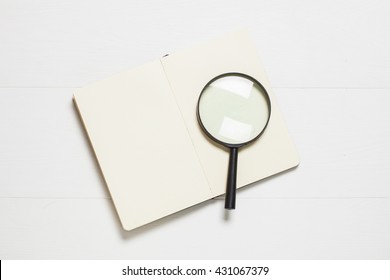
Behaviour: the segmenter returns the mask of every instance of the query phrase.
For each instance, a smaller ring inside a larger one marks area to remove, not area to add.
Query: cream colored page
[[[161,65],[160,61],[155,61],[128,72],[123,73],[108,79],[78,90],[74,97],[117,211],[124,229],[130,230],[213,197],[204,176],[198,159],[178,108],[173,96]]]
[[[254,45],[246,32],[236,32],[204,45],[199,46],[189,50],[167,56],[162,59],[163,66],[176,98],[200,160],[209,183],[215,196],[225,193],[229,154],[227,149],[223,149],[205,136],[199,127],[196,117],[196,107],[199,95],[206,83],[216,76],[228,72],[240,72],[252,76],[261,82],[266,88],[270,96],[272,105],[272,112],[270,122],[265,132],[259,140],[239,150],[237,187],[243,186],[298,165],[299,160],[294,146],[291,140],[265,74],[261,67]]]

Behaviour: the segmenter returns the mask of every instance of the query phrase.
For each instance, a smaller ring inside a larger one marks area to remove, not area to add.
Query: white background
[[[390,259],[390,1],[348,1],[287,1],[205,1],[135,1],[123,0],[101,1],[70,0],[66,1],[40,0],[34,1],[0,0],[0,259],[122,259],[187,259],[202,258],[235,259],[246,258],[271,259]],[[301,158],[301,165],[296,169],[249,186],[238,192],[237,209],[226,214],[222,198],[209,201],[130,232],[123,231],[72,103],[74,89],[144,63],[243,27],[247,27],[255,42]]]

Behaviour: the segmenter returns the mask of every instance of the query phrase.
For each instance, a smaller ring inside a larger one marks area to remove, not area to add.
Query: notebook
[[[181,210],[225,193],[226,187],[229,151],[214,143],[204,135],[197,121],[196,114],[196,105],[202,88],[214,77],[226,72],[240,72],[254,77],[266,88],[271,100],[272,112],[267,129],[257,141],[240,150],[239,155],[237,175],[237,188],[238,188],[299,165],[299,159],[266,76],[261,66],[255,46],[246,30],[231,33],[207,43],[160,58],[128,71],[76,90],[74,94],[74,101],[92,146],[122,225],[124,230],[131,230]],[[235,211],[239,211],[239,202]]]

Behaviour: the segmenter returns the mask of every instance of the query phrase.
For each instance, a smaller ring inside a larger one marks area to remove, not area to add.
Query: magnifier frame
[[[196,111],[198,122],[202,129],[205,134],[211,139],[217,143],[230,149],[229,163],[228,172],[227,185],[225,199],[225,209],[235,209],[236,195],[236,185],[238,154],[238,148],[239,148],[253,142],[259,138],[264,132],[267,127],[270,120],[271,114],[271,101],[269,95],[267,91],[261,83],[254,78],[246,74],[241,73],[237,72],[227,72],[219,75],[210,80],[203,88],[199,96]],[[253,138],[248,141],[234,144],[225,142],[218,139],[211,134],[203,124],[200,114],[199,109],[200,101],[204,92],[207,87],[215,81],[224,77],[228,77],[229,76],[236,76],[244,78],[249,80],[259,87],[267,103],[268,111],[268,117],[266,122],[262,130]]]
[[[268,92],[260,82],[254,78],[246,74],[241,73],[237,72],[228,72],[219,75],[210,80],[203,88],[198,99],[196,112],[198,121],[202,129],[206,134],[210,138],[217,143],[229,148],[239,148],[252,142],[259,138],[264,132],[268,125],[271,115],[271,101]],[[264,96],[267,103],[268,111],[268,117],[266,123],[263,128],[261,132],[255,137],[246,142],[235,144],[224,142],[214,137],[207,129],[203,124],[200,115],[199,111],[199,107],[200,101],[204,92],[207,87],[215,81],[222,78],[229,76],[239,76],[251,80],[255,85],[259,86]]]

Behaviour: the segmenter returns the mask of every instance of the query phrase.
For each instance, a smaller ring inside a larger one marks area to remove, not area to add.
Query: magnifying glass
[[[225,200],[225,209],[235,209],[238,149],[258,139],[263,133],[268,125],[271,113],[271,104],[269,96],[264,87],[254,78],[245,74],[239,73],[225,73],[214,78],[206,84],[200,94],[197,106],[197,115],[198,121],[202,129],[207,136],[217,143],[230,149],[227,185]]]

